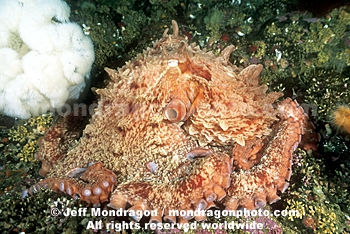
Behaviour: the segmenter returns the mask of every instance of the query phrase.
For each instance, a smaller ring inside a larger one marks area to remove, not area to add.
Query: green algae
[[[349,186],[349,182],[350,169],[344,166],[344,164],[335,170],[335,173],[330,173],[325,158],[317,158],[309,152],[298,149],[294,161],[292,183],[287,194],[283,195],[287,210],[299,210],[299,216],[282,217],[281,221],[284,225],[297,226],[300,233],[334,233],[349,232],[349,227],[350,215],[349,211],[350,206],[349,201],[350,197]]]
[[[330,122],[329,116],[332,110],[339,105],[344,104],[350,103],[350,92],[348,87],[349,79],[349,74],[345,73],[338,73],[333,70],[324,69],[324,70],[318,69],[309,74],[308,87],[304,96],[306,101],[313,104],[317,107],[317,115],[314,117],[316,121],[326,122]],[[319,91],[322,90],[322,92]]]
[[[2,182],[0,185],[0,193],[3,193],[9,190],[17,183],[21,181],[24,177],[28,176],[31,178],[36,176],[40,166],[38,161],[33,157],[38,148],[37,143],[38,138],[41,137],[51,124],[53,119],[52,115],[47,114],[31,118],[29,120],[17,121],[16,125],[11,128],[1,128],[0,134],[0,139],[2,139],[2,143],[0,143],[0,163],[3,168],[0,172],[0,178]]]

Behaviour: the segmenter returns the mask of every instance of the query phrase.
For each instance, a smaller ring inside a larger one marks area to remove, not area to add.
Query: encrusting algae
[[[320,234],[325,233],[342,233],[349,229],[350,216],[347,213],[350,207],[348,201],[350,198],[350,194],[348,191],[350,179],[350,172],[349,168],[341,168],[336,171],[336,176],[327,175],[325,163],[324,159],[317,159],[309,152],[299,149],[294,153],[296,154],[293,161],[293,167],[297,180],[293,181],[289,193],[284,199],[287,210],[295,210],[299,212],[296,216],[280,217],[283,223],[288,223],[288,220],[293,222],[295,226],[300,233],[316,233]]]
[[[38,142],[38,137],[43,135],[50,125],[53,119],[52,115],[48,114],[30,118],[27,123],[23,125],[17,126],[17,128],[13,127],[8,134],[8,139],[12,142],[18,147],[19,151],[16,156],[22,161],[27,162],[34,162],[38,161],[34,157],[35,152],[36,152],[38,148],[37,140]]]

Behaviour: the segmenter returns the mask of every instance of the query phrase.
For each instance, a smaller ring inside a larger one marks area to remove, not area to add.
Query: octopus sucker
[[[187,213],[187,214],[183,216],[179,216],[181,217],[185,220],[190,220],[194,218],[196,216],[192,215],[194,214],[194,210],[192,209],[188,209],[184,211],[188,212]]]
[[[149,222],[152,223],[162,223],[162,215],[155,215],[156,216],[151,216]],[[156,213],[158,214],[158,212]],[[169,217],[168,218],[169,220]]]
[[[203,199],[199,200],[199,202],[195,205],[195,209],[201,210],[205,210],[207,208],[208,204],[205,199]]]
[[[208,189],[210,190],[206,190],[204,194],[205,197],[207,202],[212,202],[216,200],[217,198],[217,193],[216,195],[212,189]]]
[[[100,186],[96,185],[92,187],[93,194],[96,195],[101,195],[102,191],[102,188]]]
[[[61,192],[64,192],[66,187],[65,183],[64,182],[60,182],[58,187]]]
[[[176,216],[165,215],[163,218],[165,222],[172,223],[176,223]]]
[[[266,196],[262,195],[264,196],[255,195],[254,198],[254,207],[256,208],[260,208],[265,207],[266,203]]]
[[[226,196],[226,192],[225,191],[221,186],[215,185],[213,188],[214,192],[216,195],[218,201],[220,201]]]
[[[143,211],[148,210],[149,212],[150,208],[148,206],[141,202],[137,203],[136,202],[133,206],[128,209],[128,211],[132,211],[134,212],[130,212],[135,214],[135,216],[131,217],[133,220],[137,221],[137,222],[141,220],[142,216],[142,215],[137,216],[137,211]]]
[[[228,210],[261,208],[280,199],[277,193],[286,192],[292,173],[292,153],[298,146],[304,133],[317,141],[317,137],[312,131],[312,125],[297,102],[289,98],[278,100],[284,94],[277,92],[268,92],[267,85],[261,85],[259,76],[262,70],[262,65],[250,65],[244,68],[233,65],[229,58],[235,46],[227,46],[219,56],[204,51],[194,44],[189,44],[181,35],[176,21],[172,21],[173,33],[164,32],[163,37],[154,44],[153,48],[149,48],[117,70],[105,68],[111,82],[103,89],[94,89],[99,96],[98,104],[89,122],[82,123],[82,117],[70,115],[58,119],[39,142],[40,148],[35,157],[43,163],[39,174],[47,177],[22,193],[23,198],[42,188],[49,188],[56,192],[66,193],[73,197],[78,197],[92,206],[107,205],[110,209],[149,210],[158,210],[158,214],[149,218],[150,222],[160,223],[164,221],[186,223],[190,220],[205,221],[206,217],[202,215],[171,216],[168,211],[173,210],[204,210],[224,207]],[[128,217],[139,222],[141,217]],[[310,147],[312,143],[308,142],[306,146]]]

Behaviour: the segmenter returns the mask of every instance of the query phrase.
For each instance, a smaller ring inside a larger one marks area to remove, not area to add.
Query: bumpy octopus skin
[[[164,33],[163,38],[118,70],[106,69],[111,81],[106,88],[95,90],[100,98],[94,114],[82,134],[68,134],[67,130],[74,121],[66,119],[53,126],[40,143],[41,149],[35,156],[44,163],[40,173],[48,177],[39,182],[36,187],[43,186],[75,196],[91,204],[100,204],[108,201],[108,206],[115,209],[148,210],[158,210],[158,216],[150,218],[150,222],[186,222],[190,219],[205,220],[206,217],[173,217],[168,215],[168,210],[184,210],[207,209],[220,205],[228,209],[256,209],[278,200],[278,191],[285,192],[291,175],[292,154],[299,144],[307,118],[302,109],[296,102],[288,98],[276,104],[281,93],[274,92],[266,93],[268,87],[259,84],[259,75],[262,69],[262,65],[251,65],[243,69],[229,63],[229,56],[235,47],[229,46],[217,57],[210,52],[205,52],[193,44],[189,45],[185,39],[178,35],[178,25],[173,20],[173,34]]]

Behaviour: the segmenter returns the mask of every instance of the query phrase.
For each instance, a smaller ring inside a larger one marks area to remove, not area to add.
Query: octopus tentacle
[[[59,117],[54,124],[44,135],[38,142],[40,149],[39,151],[35,153],[35,158],[43,163],[39,173],[40,175],[45,176],[50,172],[52,167],[67,154],[68,150],[74,147],[77,143],[76,139],[80,138],[82,132],[88,120],[87,116],[83,117],[79,111],[78,115],[73,115],[77,113],[73,113],[65,117]]]
[[[265,142],[261,139],[254,139],[245,142],[245,146],[242,146],[238,144],[233,148],[233,153],[234,157],[233,158],[234,162],[234,166],[240,169],[247,170],[248,170],[260,162],[262,155],[263,154],[259,153],[260,151],[263,147]]]
[[[119,200],[126,201],[134,207],[136,203],[142,202],[153,210],[159,209],[172,210],[197,210],[195,209],[205,210],[211,207],[215,206],[214,200],[222,199],[226,194],[224,189],[228,187],[229,183],[232,165],[230,159],[227,155],[216,153],[204,158],[194,160],[192,167],[194,168],[192,174],[183,179],[178,179],[175,181],[169,181],[169,183],[155,185],[149,182],[130,182],[118,186],[111,196],[109,206],[116,209],[121,208]],[[164,219],[169,219],[174,221],[175,219],[167,214],[165,214]],[[200,217],[196,217],[196,220],[204,220],[206,217]],[[186,217],[181,218],[187,220],[194,217]],[[152,221],[156,218],[151,218]],[[209,201],[207,201],[209,195]]]
[[[63,192],[73,197],[79,196],[80,199],[92,204],[99,204],[108,201],[110,195],[114,188],[116,180],[116,175],[111,171],[103,167],[103,163],[99,162],[91,165],[81,174],[80,179],[72,178],[48,178],[38,182],[36,186],[47,188],[49,188],[56,192]]]
[[[280,122],[274,126],[272,133],[263,140],[269,139],[269,143],[266,147],[262,147],[259,152],[251,148],[251,144],[246,144],[246,149],[242,149],[235,151],[233,157],[237,156],[244,159],[249,159],[251,153],[256,153],[261,155],[259,164],[253,163],[247,167],[240,161],[238,163],[238,168],[245,168],[246,170],[240,169],[234,172],[231,177],[231,186],[226,193],[231,194],[225,197],[224,203],[227,209],[236,209],[241,206],[250,209],[261,208],[266,202],[273,203],[280,199],[277,194],[277,190],[283,192],[286,190],[289,184],[288,181],[291,175],[291,166],[292,154],[301,139],[303,132],[303,122],[306,117],[302,109],[297,102],[287,99],[278,104]],[[248,190],[235,190],[238,186],[248,188]],[[235,155],[236,151],[242,154],[246,153],[248,155]]]

